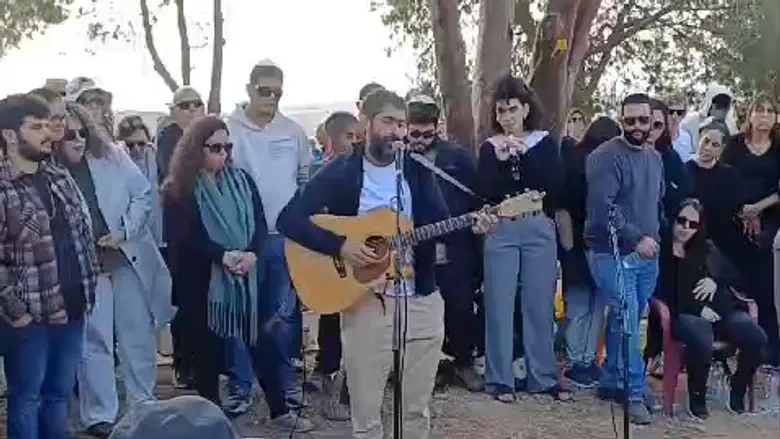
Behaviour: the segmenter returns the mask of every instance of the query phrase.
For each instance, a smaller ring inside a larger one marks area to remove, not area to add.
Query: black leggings
[[[675,322],[675,338],[685,344],[685,360],[688,373],[689,393],[705,393],[713,353],[714,332],[718,333],[719,338],[738,348],[739,352],[737,370],[732,379],[732,386],[744,390],[748,385],[762,359],[762,350],[767,342],[767,336],[758,324],[747,314],[741,311],[734,311],[723,316],[721,320],[713,324],[701,317],[689,314],[679,314]]]

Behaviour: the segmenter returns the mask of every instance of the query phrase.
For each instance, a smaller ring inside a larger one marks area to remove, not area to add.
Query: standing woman
[[[162,209],[158,186],[158,170],[156,158],[156,150],[153,144],[149,129],[144,123],[140,116],[134,115],[126,117],[119,122],[117,133],[118,140],[123,143],[128,154],[133,161],[146,178],[151,187],[152,208],[149,225],[154,238],[160,248],[164,247],[162,239]]]
[[[572,220],[573,232],[573,244],[571,249],[565,250],[561,261],[566,315],[566,342],[569,365],[564,375],[581,388],[592,388],[600,378],[600,368],[596,362],[596,346],[603,327],[603,317],[606,304],[598,290],[589,269],[583,233],[585,225],[587,185],[585,173],[586,157],[601,144],[621,134],[620,126],[610,117],[599,117],[590,124],[580,142],[571,148],[561,150],[566,174],[566,192],[563,203]]]
[[[178,294],[183,329],[200,345],[194,351],[194,386],[201,396],[220,406],[218,374],[223,364],[221,339],[236,338],[256,345],[259,330],[258,284],[261,275],[257,261],[262,252],[267,231],[261,200],[255,184],[246,172],[232,166],[229,159],[232,148],[226,124],[217,116],[204,116],[188,126],[174,150],[168,178],[164,184],[165,212],[176,217],[176,226],[165,231],[169,241],[169,253],[175,288]],[[268,395],[282,395],[282,391],[268,392],[268,386],[278,385],[276,380],[261,376],[259,382]],[[272,410],[285,405],[282,399]],[[262,367],[263,362],[256,362],[255,367]]]
[[[657,99],[651,99],[652,123],[648,143],[652,144],[661,156],[664,169],[665,190],[662,200],[663,214],[662,223],[668,224],[669,220],[675,217],[681,203],[690,195],[691,185],[687,170],[680,156],[674,149],[670,130],[667,124],[669,109],[665,103]]]
[[[484,246],[484,285],[486,329],[486,387],[501,402],[515,401],[515,382],[512,369],[513,351],[513,321],[518,280],[520,280],[521,307],[529,391],[549,394],[557,399],[570,400],[572,395],[558,387],[558,375],[553,343],[554,297],[557,274],[557,250],[554,218],[559,207],[564,175],[557,142],[541,129],[542,109],[536,93],[521,79],[508,76],[498,82],[494,93],[492,119],[496,134],[481,145],[479,156],[479,174],[482,178],[482,195],[493,203],[499,203],[507,197],[520,194],[527,190],[545,191],[544,214],[517,221],[500,220],[495,233],[487,237]]]
[[[748,279],[752,279],[750,292],[759,309],[759,323],[769,338],[769,363],[777,366],[780,355],[780,336],[778,328],[777,313],[773,299],[773,283],[772,243],[780,225],[780,200],[778,184],[780,180],[780,140],[774,130],[778,112],[778,105],[768,94],[759,94],[754,100],[748,112],[748,121],[742,132],[731,139],[722,155],[723,162],[732,166],[741,173],[746,205],[742,209],[741,216],[745,232],[752,242],[751,251],[744,257],[747,265],[751,271],[745,274]]]
[[[94,124],[84,109],[76,104],[69,104],[67,110],[67,126],[61,147],[56,151],[58,160],[67,168],[82,192],[90,214],[102,272],[98,278],[95,307],[87,322],[85,345],[78,377],[82,421],[90,435],[108,437],[119,410],[114,357],[115,341],[126,392],[131,406],[155,399],[156,369],[156,330],[172,318],[170,302],[171,278],[148,228],[149,213],[151,209],[150,185],[122,148],[112,144]]]

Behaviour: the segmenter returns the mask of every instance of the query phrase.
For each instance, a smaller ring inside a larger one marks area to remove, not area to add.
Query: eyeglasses
[[[204,105],[203,101],[198,100],[196,101],[191,101],[181,102],[177,104],[176,105],[178,109],[185,110],[198,109],[203,107]]]
[[[646,125],[650,123],[650,117],[646,116],[640,116],[638,117],[623,117],[623,123],[627,126],[634,126],[638,123],[642,125]]]
[[[126,145],[128,149],[132,150],[136,148],[142,148],[148,145],[148,142],[125,142],[125,146]]]
[[[259,96],[265,98],[272,97],[281,98],[283,92],[281,88],[262,86],[256,86],[256,90]]]
[[[65,131],[64,140],[67,141],[74,141],[78,139],[83,140],[87,139],[88,133],[87,128],[82,128],[78,130],[69,129]]]
[[[210,152],[215,154],[219,154],[224,151],[227,155],[232,151],[233,147],[233,143],[221,143],[219,144],[205,144],[204,147],[206,149]]]
[[[671,116],[682,116],[685,114],[685,110],[681,109],[671,109],[670,108],[669,113]]]
[[[692,229],[693,230],[697,230],[700,226],[700,222],[691,220],[683,216],[680,216],[676,218],[676,223],[684,228]]]
[[[437,134],[433,131],[431,130],[425,131],[417,130],[413,130],[409,132],[409,137],[417,139],[423,138],[424,139],[432,139]]]
[[[652,128],[656,130],[660,130],[664,128],[665,127],[664,123],[660,121],[657,121],[653,123]]]

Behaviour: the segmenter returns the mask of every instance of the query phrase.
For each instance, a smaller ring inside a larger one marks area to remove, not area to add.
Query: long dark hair
[[[169,166],[169,174],[163,185],[163,190],[165,194],[174,198],[183,198],[193,193],[198,175],[203,167],[204,157],[204,146],[206,142],[216,131],[223,130],[228,131],[226,123],[219,117],[212,115],[208,115],[197,119],[189,125],[176,145]]]
[[[662,112],[663,117],[664,129],[654,145],[657,151],[664,152],[672,148],[673,143],[670,130],[668,124],[669,108],[664,102],[658,99],[651,99],[651,111],[653,112],[657,110]]]
[[[99,127],[82,105],[75,103],[66,103],[66,112],[70,117],[77,118],[87,133],[85,150],[95,157],[100,158],[104,157],[112,151],[112,141]],[[66,123],[66,130],[71,128]]]
[[[690,257],[703,260],[706,256],[708,246],[707,242],[708,240],[706,226],[706,219],[703,205],[698,199],[692,198],[688,198],[680,203],[679,207],[676,211],[678,215],[685,207],[691,207],[696,210],[699,216],[699,226],[695,234],[689,241],[685,243],[684,248],[687,256]],[[671,221],[670,232],[670,238],[673,239],[673,234],[671,229],[677,221]]]
[[[590,123],[582,139],[577,145],[581,153],[588,154],[594,150],[603,143],[613,138],[621,135],[621,129],[618,123],[611,118],[602,115]]]

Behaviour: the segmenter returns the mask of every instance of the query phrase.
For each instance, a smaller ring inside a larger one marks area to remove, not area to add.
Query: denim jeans
[[[297,393],[297,377],[290,357],[297,357],[297,353],[292,351],[294,346],[300,338],[300,326],[302,321],[297,297],[293,290],[284,253],[284,238],[280,234],[268,235],[262,260],[263,268],[263,275],[259,289],[260,301],[261,340],[253,357],[255,370],[263,374],[263,381],[272,380],[281,390],[285,398]]]
[[[655,288],[658,274],[658,261],[642,259],[637,253],[631,253],[620,258],[623,269],[624,293],[619,290],[617,282],[617,269],[615,257],[611,254],[588,251],[589,265],[594,279],[609,308],[606,325],[606,361],[600,383],[601,388],[605,390],[618,390],[623,388],[623,371],[624,359],[622,333],[622,320],[621,299],[625,293],[627,309],[629,337],[628,342],[628,396],[630,401],[644,401],[644,390],[645,366],[640,350],[640,319]]]
[[[62,325],[53,325],[33,323],[23,328],[3,328],[7,332],[8,346],[5,357],[5,367],[8,383],[8,406],[7,437],[11,439],[65,439],[67,435],[67,403],[76,383],[76,375],[82,352],[83,334],[83,320]]]
[[[595,362],[597,341],[601,332],[605,306],[604,297],[599,291],[586,283],[569,285],[564,294],[565,303],[566,325],[565,333],[568,357],[572,367],[588,368]]]
[[[225,365],[225,374],[228,378],[230,385],[238,388],[243,392],[251,392],[254,378],[252,362],[250,354],[244,341],[238,338],[229,338],[224,341]]]

